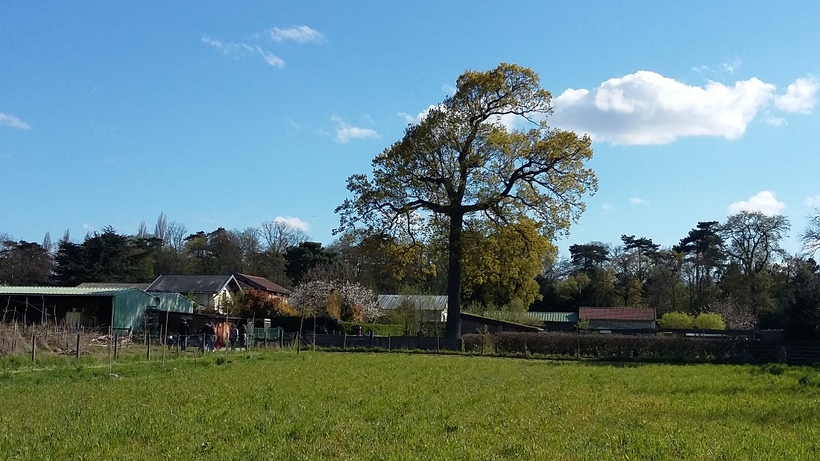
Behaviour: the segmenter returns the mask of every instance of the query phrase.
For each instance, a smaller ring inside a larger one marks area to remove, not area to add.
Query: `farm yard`
[[[198,360],[171,358],[165,362],[115,362],[110,374],[107,362],[31,370],[20,362],[6,361],[0,374],[0,426],[0,459],[259,459],[305,460],[324,459],[728,459],[795,460],[820,458],[820,408],[820,371],[811,367],[765,366],[625,364],[532,360],[455,355],[302,352],[284,351],[208,354]]]

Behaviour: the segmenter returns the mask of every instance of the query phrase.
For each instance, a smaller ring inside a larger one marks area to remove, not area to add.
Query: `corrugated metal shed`
[[[446,311],[448,303],[447,296],[441,295],[378,295],[378,305],[380,309],[387,310],[397,309],[404,301],[413,304],[416,309],[427,310]]]
[[[149,308],[164,311],[186,313],[193,313],[195,303],[189,299],[176,293],[149,293],[136,289],[129,289],[119,293],[113,298],[113,306],[114,310],[113,321],[114,328],[120,330],[126,330],[130,328],[134,331],[142,331],[146,312]]]
[[[543,329],[538,327],[522,324],[510,321],[465,312],[461,312],[461,326],[462,334],[470,333],[474,333],[485,326],[493,333],[504,331],[535,332],[543,331]]]
[[[520,313],[505,311],[498,311],[494,312],[488,312],[482,315],[503,320],[517,321],[521,316],[523,316],[543,322],[564,323],[576,323],[578,320],[578,314],[573,312],[551,312],[529,311]]]
[[[140,289],[144,291],[149,287],[150,283],[124,283],[102,282],[85,282],[78,285],[76,287],[87,288],[107,288],[112,289],[131,288],[135,288]]]
[[[0,295],[44,296],[111,296],[118,292],[126,290],[128,288],[112,288],[90,287],[57,287],[35,286],[0,286]]]
[[[31,311],[30,315],[21,312],[20,317],[35,322],[56,320],[62,322],[92,326],[111,325],[116,329],[138,331],[143,330],[145,311],[150,308],[174,312],[193,313],[195,303],[189,299],[176,293],[148,293],[135,288],[61,287],[37,287],[3,286],[0,290],[0,295],[10,302],[24,306],[25,311]]]
[[[527,312],[527,315],[543,322],[566,323],[578,323],[578,314],[574,312],[539,312],[533,311],[531,312]]]

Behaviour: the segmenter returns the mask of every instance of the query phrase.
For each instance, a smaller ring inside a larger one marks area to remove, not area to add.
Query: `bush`
[[[694,320],[692,324],[693,328],[701,330],[726,330],[726,325],[721,315],[716,313],[700,313]]]
[[[670,312],[663,315],[658,321],[659,328],[666,329],[691,329],[693,326],[694,318],[687,313],[677,311],[675,312]]]
[[[491,335],[470,334],[462,336],[465,352],[482,353],[482,346],[497,354],[504,355],[538,355],[557,358],[585,358],[609,360],[640,360],[702,362],[706,361],[727,362],[741,361],[743,353],[742,340],[731,338],[698,338],[671,336],[640,336],[561,333],[533,333],[504,332]],[[491,343],[491,347],[487,347],[487,342]]]

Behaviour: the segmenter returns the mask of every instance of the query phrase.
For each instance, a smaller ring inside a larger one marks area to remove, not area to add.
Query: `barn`
[[[136,288],[88,287],[0,286],[0,308],[3,322],[17,321],[27,324],[63,323],[71,327],[104,328],[113,327],[114,331],[142,331],[145,326],[146,313],[148,309],[173,312],[192,313],[194,309],[194,302],[176,293],[148,293]]]

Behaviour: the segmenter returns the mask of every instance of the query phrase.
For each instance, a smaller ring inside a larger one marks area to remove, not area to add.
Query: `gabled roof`
[[[594,307],[581,307],[579,310],[579,318],[587,320],[610,320],[633,321],[656,321],[656,314],[654,308],[638,308],[616,307],[592,308]]]
[[[237,272],[233,272],[233,275],[239,283],[252,289],[257,289],[276,294],[287,296],[291,295],[291,291],[273,282],[262,277],[243,274]]]
[[[446,311],[448,304],[446,295],[378,295],[378,306],[380,309],[387,310],[397,309],[405,301],[413,304],[417,309],[424,310]]]
[[[241,286],[233,275],[160,275],[145,291],[171,292],[182,293],[218,293],[227,287],[232,286],[237,291],[242,291]]]

